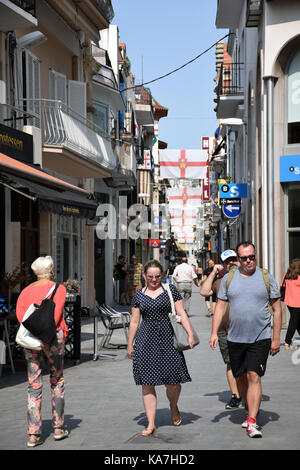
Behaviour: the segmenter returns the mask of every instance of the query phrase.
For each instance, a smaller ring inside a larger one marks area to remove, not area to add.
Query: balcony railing
[[[112,5],[111,0],[92,0],[92,2],[101,12],[108,22],[111,22],[114,17],[114,11]]]
[[[43,146],[63,147],[95,162],[108,169],[114,169],[116,165],[116,160],[113,155],[111,147],[112,143],[110,135],[101,128],[73,111],[73,110],[60,101],[41,99],[39,100],[24,100],[24,108],[31,111],[36,117],[32,119],[27,119],[26,125],[33,125],[41,128]],[[107,158],[108,155],[113,158]]]
[[[21,8],[25,11],[29,13],[35,17],[36,15],[36,0],[9,0],[17,6]]]
[[[217,87],[217,95],[218,99],[221,95],[240,95],[244,93],[244,88],[242,82],[242,72],[245,64],[239,63],[229,63],[227,64],[222,64],[221,67],[219,79]]]

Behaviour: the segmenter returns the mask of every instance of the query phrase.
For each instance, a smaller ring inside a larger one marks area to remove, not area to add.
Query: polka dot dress
[[[142,316],[142,321],[137,333],[134,345],[133,370],[134,380],[137,385],[158,385],[184,383],[191,381],[187,368],[183,353],[176,350],[173,345],[173,330],[169,318],[169,314],[171,311],[171,306],[168,293],[164,288],[162,293],[154,299],[149,296],[145,293],[145,287],[134,294],[131,307],[135,308],[139,308]],[[175,286],[170,285],[170,289],[175,302],[182,299],[182,298]]]

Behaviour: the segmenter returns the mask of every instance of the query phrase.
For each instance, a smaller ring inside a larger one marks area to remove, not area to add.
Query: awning
[[[59,191],[17,176],[1,172],[0,177],[0,183],[7,185],[10,189],[22,194],[22,189],[29,192],[37,202],[39,212],[45,212],[78,217],[81,218],[92,219],[96,216],[97,203],[80,194],[70,191]],[[27,197],[27,193],[23,193],[23,197]]]
[[[62,180],[58,178],[48,174],[36,168],[30,166],[17,160],[0,153],[0,172],[2,171],[25,179],[31,181],[47,186],[56,190],[66,191],[70,191],[78,193],[84,196],[88,197],[89,193],[84,189]]]

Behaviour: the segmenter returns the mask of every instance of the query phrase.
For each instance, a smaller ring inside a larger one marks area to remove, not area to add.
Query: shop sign
[[[280,156],[280,182],[287,182],[300,181],[300,155],[291,155],[287,156]]]
[[[22,132],[10,127],[0,124],[0,152],[10,157],[23,162],[29,163],[33,163],[33,136],[27,133]]]

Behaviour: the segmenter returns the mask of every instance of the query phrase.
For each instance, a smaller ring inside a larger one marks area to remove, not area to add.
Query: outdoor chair
[[[130,312],[128,311],[116,310],[116,309],[112,307],[107,305],[108,304],[102,304],[103,307],[111,312],[111,313],[116,314],[121,314],[126,316],[124,317],[128,317],[128,321],[130,321]]]
[[[126,347],[128,342],[128,332],[129,322],[126,318],[126,316],[119,313],[112,313],[106,308],[102,305],[96,304],[97,309],[99,313],[99,316],[103,324],[104,328],[104,334],[100,344],[100,348],[115,348]],[[111,345],[110,342],[112,335],[115,330],[120,330],[123,329],[125,336],[126,344],[121,344]]]

